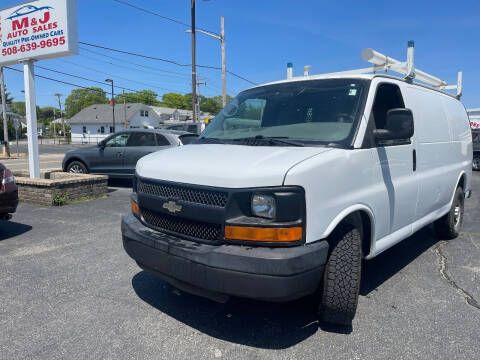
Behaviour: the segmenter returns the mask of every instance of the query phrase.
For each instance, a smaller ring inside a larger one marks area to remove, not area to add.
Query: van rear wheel
[[[325,269],[319,302],[319,311],[320,319],[329,323],[348,326],[355,316],[358,300],[361,276],[362,248],[362,241],[360,231],[352,225],[341,225],[334,234],[330,243],[331,249],[329,257],[325,266]]]
[[[473,160],[472,166],[473,170],[480,171],[480,154],[478,155],[474,155]]]
[[[462,188],[458,187],[455,193],[450,211],[445,215],[441,218],[435,221],[434,225],[437,236],[441,239],[446,239],[448,240],[456,238],[459,234],[461,226],[463,222],[464,208],[464,202],[465,196]]]

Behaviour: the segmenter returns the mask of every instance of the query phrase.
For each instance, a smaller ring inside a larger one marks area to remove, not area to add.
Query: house
[[[191,121],[193,118],[193,110],[176,109],[164,107],[154,106],[150,106],[155,113],[161,118],[161,122],[176,121],[176,122],[181,121]],[[209,113],[201,112],[199,114],[199,120],[202,121],[211,115]]]
[[[113,127],[112,107],[108,104],[96,104],[85,108],[71,118],[69,122],[71,126],[71,139],[72,143],[97,143],[114,132]],[[115,132],[129,129],[158,128],[162,119],[149,106],[138,103],[128,103],[126,104],[115,104]]]

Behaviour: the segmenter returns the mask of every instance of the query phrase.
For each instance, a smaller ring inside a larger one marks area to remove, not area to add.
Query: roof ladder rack
[[[462,81],[463,73],[458,71],[458,79],[456,85],[448,85],[446,81],[415,68],[414,63],[414,41],[408,41],[407,58],[405,62],[401,62],[380,53],[370,48],[364,49],[361,55],[364,60],[375,65],[369,72],[374,72],[382,70],[387,71],[389,70],[394,71],[403,75],[407,81],[411,81],[416,80],[425,83],[438,90],[457,90],[456,96],[459,100],[462,95]]]
[[[403,75],[406,81],[411,82],[414,80],[422,82],[437,90],[443,91],[448,90],[456,90],[456,98],[459,99],[462,95],[462,79],[463,75],[461,71],[458,74],[457,85],[448,85],[446,81],[425,72],[416,68],[414,62],[414,41],[408,41],[407,54],[406,62],[402,62],[382,54],[370,48],[364,49],[361,54],[362,59],[374,65],[371,67],[364,68],[332,73],[324,74],[320,76],[345,75],[362,74],[383,71],[392,71]],[[289,62],[289,76],[286,78],[292,78],[292,66]],[[304,77],[308,77],[308,68],[305,71]]]

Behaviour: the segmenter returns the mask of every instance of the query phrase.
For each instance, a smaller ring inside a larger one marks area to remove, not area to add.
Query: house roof
[[[162,114],[173,115],[173,113],[177,111],[180,115],[188,116],[188,117],[192,118],[193,116],[193,111],[191,110],[181,109],[177,109],[165,107],[155,106],[150,106],[150,107],[157,115],[161,116]],[[210,115],[209,113],[201,112],[200,112],[199,116],[206,116]]]
[[[108,124],[112,122],[112,107],[108,104],[96,104],[84,108],[70,119],[70,124]],[[129,121],[139,110],[151,110],[151,107],[140,103],[126,103],[126,120]],[[115,118],[118,123],[122,123],[124,120],[124,104],[115,104]],[[157,113],[152,112],[152,116],[157,120],[159,120]]]

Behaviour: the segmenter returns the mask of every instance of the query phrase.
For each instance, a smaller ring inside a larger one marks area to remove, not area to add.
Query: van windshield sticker
[[[358,89],[350,89],[349,92],[349,96],[356,96],[357,90]]]

